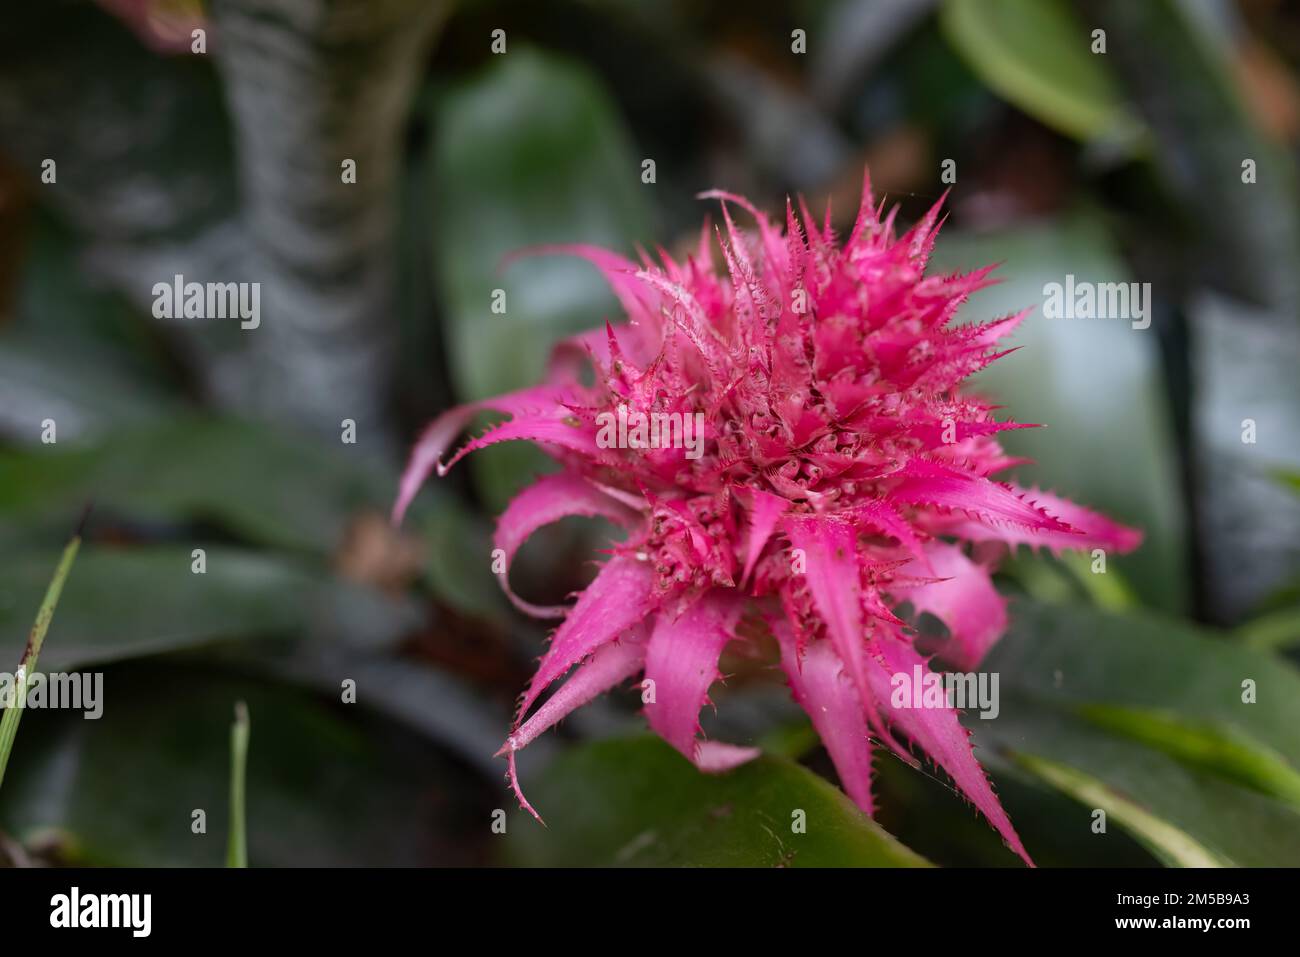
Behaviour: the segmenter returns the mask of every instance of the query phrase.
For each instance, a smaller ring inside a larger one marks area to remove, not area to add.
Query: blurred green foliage
[[[1210,628],[1203,551],[1219,546],[1201,529],[1189,302],[1205,282],[1274,309],[1276,342],[1297,332],[1284,304],[1294,273],[1294,132],[1263,132],[1241,104],[1247,96],[1189,18],[1150,19],[1120,3],[1094,15],[1064,1],[936,2],[908,21],[854,0],[763,5],[720,12],[682,1],[648,19],[636,4],[474,2],[454,11],[413,95],[393,199],[401,204],[392,427],[407,438],[438,408],[534,382],[554,341],[619,314],[593,267],[556,256],[505,258],[540,244],[590,242],[630,253],[692,239],[704,212],[693,192],[724,185],[776,209],[787,191],[834,195],[842,226],[865,158],[882,193],[911,220],[943,191],[939,160],[953,157],[960,172],[935,267],[967,269],[1001,260],[1004,284],[973,296],[962,318],[987,318],[1041,303],[1043,285],[1067,274],[1111,282],[1161,277],[1158,326],[1136,335],[1125,324],[1026,321],[1009,355],[977,381],[1012,416],[1048,427],[1009,435],[1007,448],[1037,461],[1018,476],[1094,506],[1146,531],[1144,548],[1112,562],[1104,584],[1076,564],[1020,554],[1004,568],[1014,624],[983,667],[1002,676],[1001,716],[969,721],[978,750],[1031,853],[1042,865],[1300,864],[1300,679],[1284,652],[1297,646],[1300,571],[1264,606],[1270,614],[1231,631]],[[807,728],[761,708],[749,735],[777,752],[724,777],[703,777],[661,742],[623,736],[636,721],[622,699],[594,704],[520,758],[530,796],[551,828],[515,812],[503,836],[491,832],[494,811],[513,806],[495,751],[545,632],[505,605],[489,568],[491,524],[508,497],[548,462],[525,446],[492,448],[419,496],[402,537],[383,524],[396,487],[397,456],[251,419],[202,385],[208,355],[153,323],[93,254],[105,244],[22,173],[4,172],[21,200],[6,243],[0,349],[0,657],[17,661],[58,549],[88,499],[97,511],[41,660],[47,669],[103,668],[108,699],[102,720],[38,711],[26,716],[0,799],[0,827],[42,860],[117,865],[219,865],[224,855],[231,705],[244,700],[256,722],[246,776],[248,862],[255,866],[362,864],[1016,866],[1017,860],[936,773],[881,757],[878,823],[865,820],[843,796]],[[558,598],[577,585],[599,536],[568,524],[519,557],[519,590]],[[197,204],[223,212],[236,171],[223,118],[205,120],[196,99],[190,121],[203,156],[153,143],[150,155],[192,162]],[[84,14],[90,38],[132,64],[119,82],[219,85],[208,64],[148,60],[106,14]],[[1257,194],[1238,190],[1241,151],[1272,161]],[[1143,85],[1124,56],[1133,47],[1156,50],[1150,75],[1176,88]],[[1279,58],[1296,57],[1297,23],[1278,13]],[[511,35],[508,55],[492,56],[483,38],[500,25]],[[1105,22],[1114,56],[1090,52],[1093,22]],[[807,58],[789,53],[792,28],[809,29]],[[1272,97],[1299,103],[1292,68]],[[57,445],[39,442],[41,420],[61,423]],[[657,160],[659,183],[640,182],[642,158]],[[1300,464],[1279,453],[1267,466],[1293,476]],[[55,56],[55,39],[35,31],[26,42]],[[715,688],[721,712],[747,690]],[[120,196],[154,195],[125,174]],[[791,833],[793,808],[807,811],[807,834]],[[1109,829],[1095,833],[1093,809],[1108,811]],[[357,681],[356,704],[341,700],[344,681]]]

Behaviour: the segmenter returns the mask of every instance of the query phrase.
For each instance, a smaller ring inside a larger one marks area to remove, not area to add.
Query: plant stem
[[[231,728],[231,775],[229,832],[227,856],[227,866],[233,868],[247,868],[247,852],[245,818],[245,789],[246,763],[250,732],[249,714],[246,704],[242,701],[235,704],[235,720]]]
[[[43,643],[64,585],[81,544],[81,528],[85,521],[84,515],[81,525],[66,546],[40,607],[21,662],[15,676],[12,697],[5,705],[0,722],[0,786],[2,784],[26,700],[27,681],[34,672]]]

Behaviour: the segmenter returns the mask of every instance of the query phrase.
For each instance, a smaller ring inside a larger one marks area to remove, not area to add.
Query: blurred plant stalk
[[[17,671],[12,700],[6,703],[0,722],[0,787],[3,782],[26,700],[27,676],[34,674],[42,647],[65,583],[81,545],[85,516],[78,529],[66,546],[37,614],[22,660]]]
[[[230,815],[227,857],[227,868],[247,868],[247,850],[245,809],[246,781],[246,768],[250,734],[250,723],[248,707],[244,701],[238,701],[235,706],[233,723],[231,727],[231,760]]]

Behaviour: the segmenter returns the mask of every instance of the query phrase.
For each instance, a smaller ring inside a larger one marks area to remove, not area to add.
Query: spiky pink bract
[[[630,529],[571,608],[537,608],[510,594],[519,608],[540,616],[564,616],[520,705],[514,728],[502,749],[521,803],[513,753],[579,706],[641,671],[653,683],[654,699],[645,709],[651,728],[704,771],[722,771],[754,756],[754,750],[701,739],[697,716],[742,615],[764,622],[776,638],[793,694],[811,717],[852,800],[871,814],[872,740],[916,763],[896,732],[929,755],[1024,860],[1028,856],[974,756],[953,708],[894,708],[890,676],[929,666],[913,646],[915,632],[893,612],[903,601],[942,620],[951,634],[941,654],[959,668],[974,668],[1007,626],[1006,604],[991,583],[989,565],[968,554],[967,542],[1128,551],[1141,534],[1050,494],[1024,490],[990,477],[1018,463],[1004,454],[994,435],[1018,425],[993,419],[993,406],[960,390],[964,379],[1003,354],[996,347],[1026,313],[981,324],[955,325],[954,314],[969,295],[989,283],[990,267],[965,275],[924,275],[938,229],[939,204],[901,239],[874,204],[868,179],[853,231],[845,243],[788,203],[781,229],[742,198],[719,192],[725,228],[717,238],[725,271],[714,268],[707,225],[693,256],[636,264],[608,251],[580,246],[553,248],[589,259],[604,273],[627,315],[627,323],[595,330],[557,345],[544,385],[451,410],[432,423],[414,449],[394,510],[396,522],[434,466],[441,474],[468,451],[513,438],[539,442],[563,467],[520,494],[499,521],[495,542],[509,560],[534,529],[568,515],[601,515]],[[604,447],[597,418],[620,408],[643,414],[703,414],[705,442],[698,457],[674,447]],[[508,417],[441,463],[454,437],[483,409]],[[728,204],[744,208],[757,230],[744,235],[733,222]],[[572,670],[567,682],[535,712],[531,710],[548,686]],[[595,371],[593,384],[583,385],[584,365]]]

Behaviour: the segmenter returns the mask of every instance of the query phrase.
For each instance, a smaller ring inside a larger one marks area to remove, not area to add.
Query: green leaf
[[[1235,632],[1236,637],[1245,644],[1262,649],[1280,650],[1300,644],[1300,607],[1289,607],[1257,617],[1238,627]]]
[[[1300,674],[1282,659],[1185,624],[1151,615],[1113,615],[1082,607],[1043,605],[1023,600],[1013,604],[1012,629],[981,666],[1001,679],[1000,712],[996,719],[970,721],[983,758],[1004,771],[1047,781],[1086,803],[1075,820],[1062,820],[1063,841],[1090,831],[1090,809],[1107,806],[1082,795],[1109,794],[1129,804],[1116,820],[1154,850],[1146,819],[1127,813],[1134,808],[1180,833],[1220,861],[1245,866],[1278,866],[1300,861],[1300,814],[1294,802],[1300,755]],[[1242,691],[1246,681],[1253,682],[1254,701]],[[1043,768],[1067,769],[1054,777]]]
[[[365,506],[386,511],[396,488],[395,476],[378,473],[357,455],[263,425],[207,416],[185,416],[142,428],[116,432],[108,439],[87,447],[44,446],[0,452],[0,512],[29,525],[51,520],[66,521],[68,511],[93,498],[100,517],[119,513],[138,522],[209,521],[249,541],[302,551],[331,552],[338,544],[351,511]]]
[[[86,276],[87,248],[71,228],[47,209],[38,211],[23,239],[25,255],[13,294],[12,313],[0,331],[0,427],[19,441],[36,442],[46,417],[56,421],[58,442],[103,435],[114,428],[143,424],[180,412],[183,400],[156,323],[116,294]],[[96,188],[80,184],[90,192],[111,193],[102,165],[97,168]],[[141,170],[133,169],[128,176],[139,185],[142,180]],[[75,180],[77,172],[60,163],[60,171]]]
[[[1122,612],[1136,608],[1141,604],[1138,598],[1117,568],[1106,568],[1105,572],[1092,571],[1094,560],[1090,554],[1079,552],[1066,552],[1060,558],[1061,563],[1097,607],[1110,611]]]
[[[944,772],[926,763],[915,769],[892,755],[883,754],[874,763],[876,775],[872,790],[877,802],[877,821],[888,831],[937,866],[1023,868],[1023,864],[982,816],[975,814]],[[1081,810],[1072,797],[1045,787],[1043,781],[1029,776],[1017,765],[1007,765],[1005,757],[994,761],[986,748],[979,748],[975,756],[991,771],[996,794],[1038,867],[1152,867],[1159,862],[1122,827],[1114,827],[1101,839],[1090,830],[1087,809]]]
[[[1273,750],[1228,727],[1203,725],[1161,712],[1097,704],[1080,706],[1078,711],[1086,720],[1117,735],[1126,736],[1171,755],[1185,764],[1200,767],[1292,804],[1300,810],[1300,774]]]
[[[587,68],[523,47],[493,61],[483,72],[437,99],[431,124],[439,132],[431,156],[435,269],[443,287],[452,378],[461,400],[478,399],[538,382],[551,348],[558,340],[617,316],[617,304],[594,267],[571,257],[528,257],[503,268],[506,257],[535,245],[588,242],[632,254],[632,243],[649,239],[648,187],[640,182],[640,163],[609,96]],[[474,467],[491,503],[501,504],[544,459],[517,443],[476,456]],[[493,313],[493,290],[505,291],[505,314]]]
[[[1119,571],[1146,606],[1181,612],[1187,600],[1185,534],[1178,462],[1166,403],[1155,331],[1134,329],[1127,320],[1047,319],[1035,308],[1008,342],[1021,350],[999,360],[974,378],[975,389],[1006,407],[1002,416],[1046,427],[1006,433],[998,437],[1010,454],[1032,459],[1034,464],[1010,472],[1024,485],[1035,484],[1142,529],[1147,538],[1133,555],[1107,555],[1107,569]],[[1131,277],[1105,231],[1093,217],[1080,215],[1039,226],[979,234],[948,233],[938,240],[933,270],[966,270],[997,262],[1004,263],[994,275],[1001,283],[973,294],[958,316],[963,321],[985,320],[1042,305],[1046,283],[1064,283],[1068,273],[1079,282],[1122,282]]]
[[[1273,476],[1282,486],[1299,495],[1300,495],[1300,470],[1282,469],[1273,470]]]
[[[150,422],[175,406],[172,399],[163,392],[137,381],[121,371],[89,357],[33,341],[29,336],[7,335],[0,339],[0,420],[7,433],[26,441],[35,442],[40,438],[45,417],[55,420],[59,442],[77,435],[102,435],[113,427]]]
[[[87,722],[76,712],[32,711],[24,720],[24,747],[16,753],[0,803],[0,827],[30,844],[54,837],[72,864],[142,867],[221,866],[227,851],[222,816],[230,789],[230,701],[244,701],[258,720],[256,744],[247,751],[247,844],[251,866],[284,867],[467,865],[479,860],[489,836],[483,809],[490,797],[479,776],[420,738],[367,712],[363,705],[340,705],[336,696],[320,700],[279,684],[214,674],[211,669],[138,662],[105,671],[103,717]],[[195,833],[195,811],[204,811],[205,832]],[[359,701],[382,690],[360,686]]]
[[[206,573],[194,574],[191,545],[121,548],[86,546],[81,552],[76,573],[63,594],[56,634],[44,659],[47,668],[58,670],[201,646],[224,639],[317,633],[358,641],[393,643],[409,626],[413,612],[408,605],[283,558],[221,546],[206,546]],[[23,620],[39,602],[50,560],[29,554],[0,561],[0,660],[18,661],[24,638]]]
[[[987,86],[1031,116],[1069,136],[1084,140],[1104,139],[1132,143],[1142,128],[1126,110],[1121,95],[1101,56],[1092,54],[1090,31],[1079,22],[1066,0],[999,0],[995,4],[971,0],[946,0],[941,11],[941,24],[948,39]]]
[[[465,510],[449,507],[427,509],[419,529],[427,542],[425,578],[431,590],[449,605],[467,613],[490,619],[501,620],[509,618],[509,603],[491,570],[492,530],[483,519]]]
[[[1078,799],[1081,803],[1103,810],[1131,832],[1160,859],[1170,866],[1195,867],[1225,867],[1231,863],[1209,851],[1184,832],[1153,815],[1096,779],[1061,764],[1027,755],[1017,755],[1016,759],[1030,771],[1064,792]]]
[[[99,406],[105,401],[124,400],[138,406],[151,405],[152,416],[177,413],[181,400],[179,376],[171,366],[164,337],[159,336],[155,321],[143,310],[132,306],[122,294],[109,290],[101,279],[90,278],[85,267],[87,253],[84,238],[48,209],[40,209],[31,225],[22,275],[17,289],[13,320],[4,327],[4,343],[24,342],[48,359],[56,369],[69,360],[76,375],[93,369],[113,379],[121,396],[96,395],[77,410],[102,416]]]
[[[925,862],[860,812],[837,788],[793,762],[767,755],[723,775],[704,775],[658,738],[606,740],[571,750],[558,758],[529,790],[530,801],[547,820],[545,829],[520,811],[510,823],[508,855],[519,864],[551,866],[925,866]],[[800,812],[807,832],[793,831]]]
[[[1109,614],[1081,606],[1053,606],[1022,600],[1013,602],[1010,631],[992,651],[982,666],[1002,674],[1002,690],[1072,710],[1081,705],[1098,703],[1165,712],[1187,720],[1235,726],[1294,765],[1300,765],[1300,677],[1295,668],[1274,654],[1237,645],[1219,633],[1151,613]],[[1257,700],[1243,703],[1243,680],[1253,681]]]

